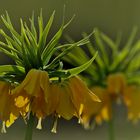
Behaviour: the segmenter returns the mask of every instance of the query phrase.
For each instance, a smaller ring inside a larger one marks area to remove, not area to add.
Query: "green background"
[[[64,4],[66,4],[66,20],[70,19],[74,13],[76,16],[74,20],[66,31],[65,33],[70,35],[77,39],[81,39],[81,32],[86,32],[90,33],[95,27],[97,27],[110,36],[115,39],[117,33],[122,31],[124,36],[123,40],[125,41],[134,26],[140,27],[140,0],[37,0],[39,1],[33,0],[0,0],[0,15],[5,13],[5,10],[7,10],[13,21],[15,28],[20,29],[19,22],[19,18],[21,17],[26,20],[30,17],[33,10],[35,11],[36,15],[39,14],[40,9],[43,8],[43,15],[46,22],[53,11],[56,10],[56,16],[54,25],[52,31],[53,32],[57,30],[62,21],[63,9]],[[108,140],[107,128],[107,124],[103,124],[103,126],[98,126],[95,130],[89,131],[85,131],[81,126],[77,124],[77,120],[68,121],[60,120],[58,127],[58,133],[55,135],[50,133],[51,123],[50,119],[45,121],[45,128],[41,131],[35,130],[34,136],[34,140]],[[124,107],[120,106],[115,110],[115,122],[116,136],[116,140],[140,140],[140,124],[133,125],[127,121],[126,110]],[[8,134],[0,134],[0,140],[24,140],[24,132],[25,126],[23,121],[17,121],[12,127],[8,129]],[[4,56],[1,53],[0,58],[0,64],[4,64],[9,63],[9,59]],[[0,22],[0,27],[4,28],[1,21]],[[136,37],[139,38],[139,33]]]
[[[37,0],[21,0],[23,1],[17,0],[0,0],[0,14],[2,14],[7,10],[11,16],[17,27],[18,29],[19,25],[19,18],[21,17],[25,19],[27,19],[31,14],[33,10],[38,14],[40,10],[40,8],[43,8],[43,14],[46,19],[46,21],[54,9],[56,10],[56,20],[55,20],[57,24],[61,23],[64,3],[65,5],[66,3],[66,19],[69,19],[73,14],[77,14],[75,19],[72,23],[67,32],[79,38],[79,34],[84,31],[88,32],[92,31],[94,27],[98,27],[105,32],[114,37],[115,37],[117,31],[123,31],[124,35],[127,35],[131,30],[134,25],[140,26],[140,1],[138,0]]]

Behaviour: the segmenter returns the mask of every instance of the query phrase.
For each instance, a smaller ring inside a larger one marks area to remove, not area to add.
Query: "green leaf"
[[[6,19],[4,15],[2,16],[1,17],[2,20],[4,24],[7,28],[8,30],[9,28],[9,32],[10,31],[12,35],[14,40],[20,45],[21,45],[21,36],[20,36],[18,32],[17,34],[17,32],[14,28],[12,24],[9,16],[7,12],[6,13]]]
[[[52,52],[52,51],[56,45],[56,43],[57,45],[59,41],[61,36],[62,36],[63,28],[63,24],[59,30],[51,40],[48,44],[44,50],[42,54],[43,65],[44,65],[48,64],[46,63],[48,58],[47,58],[50,52]]]
[[[90,35],[79,41],[73,44],[67,48],[62,51],[62,53],[61,53],[56,57],[53,59],[53,61],[46,67],[50,68],[56,63],[64,56],[69,53],[70,53],[71,50],[75,47],[77,47],[85,44],[89,42],[89,39],[88,41],[89,37],[93,34],[93,31]]]
[[[55,11],[54,11],[49,20],[44,30],[43,31],[42,35],[39,41],[39,48],[41,51],[41,53],[46,44],[46,40],[51,27],[54,19],[55,13]]]
[[[44,25],[43,24],[43,19],[42,10],[41,8],[40,15],[38,18],[38,22],[39,30],[39,42],[41,40],[43,32]]]
[[[137,28],[135,27],[134,27],[130,36],[126,44],[123,49],[119,52],[118,53],[116,56],[117,56],[114,61],[110,67],[110,71],[114,71],[114,70],[118,68],[116,67],[120,67],[119,66],[123,61],[124,63],[124,58],[125,60],[128,55],[129,55],[130,51],[131,48],[129,47],[131,47],[135,36],[137,32]]]
[[[125,46],[124,45],[124,50],[127,49],[129,49],[131,47],[135,37],[138,30],[138,28],[136,27],[134,27],[131,34],[130,35],[130,36]]]
[[[70,24],[74,17],[74,16],[67,22],[69,23],[64,24],[64,20],[65,16],[63,15],[62,25],[61,26],[59,30],[58,31],[47,45],[44,50],[43,49],[42,56],[43,64],[46,65],[47,65],[48,61],[47,60],[49,55],[50,58],[50,55],[49,54],[53,51],[56,46],[57,48],[56,44],[57,45],[62,35],[64,29]],[[55,13],[54,13],[51,18],[50,21],[53,22],[53,17]],[[64,8],[64,12],[63,12],[65,15],[65,5]],[[52,26],[50,25],[52,24],[48,25],[48,26]]]
[[[139,54],[137,55],[133,58],[133,61],[132,59],[128,66],[126,71],[127,73],[132,72],[139,71],[140,67],[140,55]]]
[[[78,67],[67,70],[65,70],[71,74],[68,78],[72,77],[73,76],[77,75],[88,68],[92,63],[96,57],[98,53],[97,51],[95,54],[89,61]]]
[[[63,71],[59,70],[56,70],[58,71],[47,71],[49,75],[50,78],[55,77],[57,77],[66,78],[70,76],[70,73],[66,71],[62,70]]]
[[[131,64],[136,55],[139,55],[140,51],[140,40],[139,40],[134,44],[136,45],[133,45],[129,51],[129,53],[126,59],[124,60],[123,65],[119,66],[121,67],[119,68],[123,70],[126,71],[128,66],[129,66],[130,62]]]
[[[112,55],[112,58],[110,58],[114,60],[112,61],[115,61],[115,58],[117,54],[118,50],[118,48],[116,42],[115,42],[109,37],[105,34],[101,32],[101,34],[100,32],[101,37],[106,44],[110,47]],[[117,41],[117,43],[118,43],[118,42]]]
[[[22,39],[26,39],[25,40],[28,45],[29,46],[30,46],[30,42],[27,36],[25,27],[24,26],[23,21],[24,20],[20,19],[21,27],[21,31],[22,43],[24,40]]]
[[[101,53],[101,58],[102,58],[104,62],[107,67],[109,66],[109,59],[107,55],[107,51],[105,49],[105,45],[104,45],[100,35],[100,32],[99,31],[96,27],[95,31],[95,35],[94,33],[95,39],[95,40],[99,48],[99,52]]]
[[[25,26],[26,31],[25,29],[26,33],[26,34],[31,44],[32,47],[33,45],[33,49],[37,51],[37,47],[38,47],[36,38],[34,36],[28,27],[26,23],[24,24]]]
[[[33,18],[29,19],[31,24],[31,31],[34,36],[34,37],[37,41],[37,33],[34,22],[35,22],[34,19],[35,21],[34,16],[34,12],[32,13],[32,17]]]
[[[71,19],[65,24],[63,28],[65,29],[73,20],[75,17],[75,15],[73,15]]]
[[[0,74],[10,72],[21,73],[25,73],[25,69],[23,67],[15,65],[1,65],[0,68]]]
[[[10,41],[15,48],[16,49],[20,51],[21,49],[20,45],[16,42],[14,41],[16,40],[14,40],[10,37],[1,29],[0,30],[0,34],[6,39]]]
[[[101,71],[105,68],[104,62],[103,61],[100,56],[101,55],[98,55],[95,60]],[[86,45],[90,54],[92,55],[90,56],[93,56],[97,50],[95,48],[92,44],[90,40]],[[83,36],[85,37],[88,35],[85,33],[83,33]],[[95,69],[96,68],[93,69],[94,71]],[[96,67],[97,70],[97,65]],[[94,33],[93,34],[94,36]],[[91,73],[91,72],[90,71],[90,73]],[[102,71],[102,73],[103,73],[103,72]],[[97,75],[97,74],[96,73],[96,75]]]

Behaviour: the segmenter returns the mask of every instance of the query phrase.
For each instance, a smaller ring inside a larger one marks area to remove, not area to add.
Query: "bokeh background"
[[[6,9],[10,15],[15,26],[15,28],[20,29],[19,23],[19,18],[21,17],[26,20],[31,16],[33,9],[36,15],[39,14],[40,9],[43,8],[43,15],[46,22],[53,10],[56,10],[56,15],[54,25],[52,31],[52,33],[56,31],[61,23],[62,19],[63,11],[63,7],[65,3],[66,6],[66,20],[70,19],[75,13],[76,17],[69,27],[64,33],[69,35],[76,39],[81,39],[81,33],[84,32],[91,33],[95,26],[104,32],[114,39],[119,31],[123,33],[123,41],[124,43],[131,31],[134,26],[138,26],[140,29],[140,0],[37,0],[0,0],[0,15],[5,13]],[[101,126],[97,126],[92,130],[86,131],[79,125],[75,119],[68,121],[60,120],[58,124],[58,133],[53,135],[50,131],[52,124],[50,117],[44,123],[44,128],[40,131],[36,129],[33,136],[33,140],[94,140],[108,140],[108,133],[107,131],[108,127],[106,123]],[[126,110],[122,105],[115,107],[115,130],[116,140],[140,140],[140,124],[131,124],[126,118]],[[0,140],[24,140],[24,134],[25,126],[22,120],[18,120],[12,127],[7,130],[7,134],[0,134]],[[6,64],[11,63],[11,60],[0,53],[0,64]],[[0,22],[0,27],[4,28],[1,21]],[[138,33],[136,38],[140,38],[140,33]]]

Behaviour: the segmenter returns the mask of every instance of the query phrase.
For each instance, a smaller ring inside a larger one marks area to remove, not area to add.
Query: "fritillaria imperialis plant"
[[[19,33],[15,30],[9,17],[7,13],[1,16],[2,21],[12,35],[8,35],[3,29],[0,29],[0,34],[4,37],[5,41],[0,41],[0,51],[8,56],[13,59],[15,65],[1,65],[0,68],[0,119],[2,122],[2,132],[6,132],[6,127],[8,127],[12,124],[21,116],[27,124],[27,129],[26,133],[25,140],[32,140],[32,131],[36,117],[38,120],[37,128],[40,129],[42,128],[41,124],[43,119],[51,115],[55,118],[54,124],[52,132],[56,132],[56,127],[58,118],[62,117],[67,120],[69,120],[73,117],[77,117],[79,121],[83,126],[87,128],[89,126],[89,122],[94,112],[93,108],[95,103],[100,101],[100,99],[88,89],[85,83],[76,75],[88,68],[95,58],[96,54],[89,60],[85,63],[80,66],[70,69],[64,69],[63,64],[62,57],[69,53],[72,49],[88,43],[89,38],[93,33],[78,42],[65,44],[60,44],[60,39],[66,27],[68,26],[72,19],[67,23],[65,25],[64,18],[63,18],[61,27],[53,37],[48,41],[48,36],[50,33],[50,29],[52,25],[55,13],[52,14],[46,25],[44,25],[42,14],[42,11],[38,19],[38,27],[35,26],[34,15],[29,19],[30,23],[30,27],[20,18],[21,32]],[[60,53],[57,53],[62,50],[64,50]]]
[[[70,53],[65,57],[63,59],[70,64],[74,66],[84,63],[89,60],[89,56],[93,55],[98,50],[99,54],[96,58],[94,63],[80,75],[86,80],[90,88],[101,100],[101,104],[96,103],[97,107],[93,108],[95,117],[96,124],[101,124],[103,120],[109,122],[109,127],[111,128],[110,132],[110,139],[114,139],[112,128],[113,114],[113,110],[112,103],[118,103],[122,102],[126,105],[128,112],[128,119],[134,122],[137,122],[140,116],[139,104],[140,98],[140,64],[139,60],[140,56],[140,39],[134,43],[134,38],[138,28],[134,28],[127,42],[124,46],[121,46],[121,36],[119,35],[115,41],[114,41],[106,35],[97,29],[93,35],[94,39],[94,46],[91,41],[87,44],[86,44],[88,49],[86,51],[81,48],[76,48]],[[67,40],[74,43],[74,40],[67,36]],[[86,33],[83,33],[83,36],[86,37]]]

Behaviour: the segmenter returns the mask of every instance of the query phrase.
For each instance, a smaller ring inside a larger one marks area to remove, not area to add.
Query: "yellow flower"
[[[139,106],[140,98],[140,89],[138,86],[134,85],[128,85],[126,82],[125,77],[123,74],[119,73],[115,74],[112,74],[107,77],[107,86],[106,88],[98,87],[93,87],[91,90],[100,98],[102,102],[98,105],[99,106],[92,109],[94,109],[95,119],[97,123],[97,124],[101,124],[103,120],[107,121],[111,120],[113,114],[112,113],[112,103],[120,100],[123,99],[124,102],[127,107],[128,113],[128,119],[134,121],[132,122],[137,122],[140,117],[140,109],[139,111],[140,105]],[[95,107],[97,105],[98,103],[95,103]],[[122,96],[123,98],[121,98]]]
[[[53,82],[52,80],[52,84],[49,80],[48,73],[44,71],[32,69],[28,73],[22,83],[12,91],[12,95],[15,99],[15,104],[25,117],[25,114],[32,111],[37,117],[39,119],[38,128],[41,128],[41,119],[42,119],[49,115],[53,114],[57,116],[61,116],[65,119],[69,120],[70,119],[74,116],[78,117],[82,124],[86,127],[88,126],[90,120],[93,115],[93,111],[94,105],[96,102],[100,102],[99,98],[89,90],[85,84],[77,77],[74,77],[67,80],[65,80],[61,82]]]
[[[95,119],[97,124],[101,124],[103,120],[106,121],[108,121],[112,119],[112,105],[114,101],[117,102],[119,101],[120,103],[120,95],[123,95],[126,85],[126,82],[125,77],[122,73],[119,73],[115,74],[110,74],[107,78],[107,82],[106,80],[107,86],[106,88],[98,87],[93,87],[92,90],[101,100],[102,101],[99,108],[96,107],[96,111],[94,108],[95,114],[94,112],[95,116]]]
[[[116,73],[118,74],[110,74],[107,78],[107,88],[109,93],[112,94],[116,95],[121,94],[122,94],[125,88],[126,84],[126,80],[124,74],[120,73]]]
[[[95,94],[91,92],[81,79],[77,77],[73,77],[69,79],[67,88],[68,88],[69,93],[71,98],[71,102],[72,102],[76,110],[75,112],[76,112],[79,118],[79,119],[86,129],[87,128],[89,127],[89,122],[91,118],[92,116],[93,118],[94,112],[93,108],[96,108],[95,104],[96,102],[100,102],[100,100]]]
[[[108,121],[112,118],[112,114],[111,101],[110,96],[105,88],[99,87],[100,86],[96,87],[95,87],[91,89],[101,100],[101,101],[100,105],[99,103],[95,103],[96,107],[94,109],[93,107],[96,122],[97,124],[101,124],[104,119],[104,121]]]
[[[59,115],[63,117],[63,118],[68,120],[72,118],[74,116],[75,112],[75,110],[72,102],[70,96],[70,91],[67,87],[66,85],[62,85],[65,83],[53,83],[51,86],[51,91],[52,89],[51,93],[55,96],[52,98],[54,98],[52,101],[54,102],[52,103],[54,104],[55,112]],[[53,100],[55,99],[57,100],[56,101],[55,103]]]
[[[48,73],[44,71],[32,69],[33,70],[30,70],[21,84],[12,91],[12,93],[15,98],[15,104],[18,108],[22,110],[25,108],[24,110],[25,112],[23,113],[27,114],[25,113],[32,111],[40,120],[40,118],[44,118],[47,114],[47,109],[46,111],[47,105],[48,96],[49,90],[49,84],[50,86],[49,80]]]
[[[9,115],[11,111],[9,108],[6,108],[10,106],[9,102],[10,104],[9,100],[10,102],[10,88],[11,88],[10,84],[9,84],[5,82],[1,82],[0,80],[0,119],[4,121],[9,120],[9,116],[11,115]]]
[[[140,117],[140,88],[138,86],[134,85],[129,85],[131,86],[127,86],[125,89],[124,94],[124,101],[127,107],[128,111],[128,119],[133,120],[131,121],[137,122]]]
[[[84,127],[88,127],[89,123],[90,120],[93,114],[93,109],[96,102],[100,102],[99,98],[89,90],[85,84],[77,77],[73,77],[69,79],[61,82],[59,83],[52,83],[50,86],[52,98],[51,100],[47,100],[51,102],[50,104],[49,102],[50,107],[49,108],[56,111],[54,112],[59,116],[63,117],[63,118],[68,120],[72,118],[73,116],[77,117],[84,126]],[[56,128],[54,129],[53,127],[52,131],[55,132],[56,132]],[[55,122],[54,127],[56,127],[56,123]]]
[[[11,95],[11,90],[13,87],[8,83],[0,81],[0,120],[4,121],[3,122],[3,127],[2,131],[5,132],[5,124],[8,128],[12,123],[14,123],[15,120],[19,115],[18,111],[16,107],[13,102],[14,102],[14,101]]]

